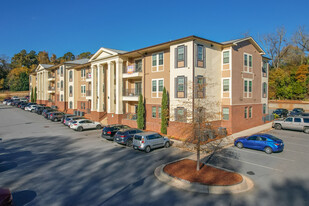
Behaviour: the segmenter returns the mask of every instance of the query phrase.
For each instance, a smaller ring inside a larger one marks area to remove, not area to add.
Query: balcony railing
[[[50,91],[55,91],[55,87],[53,86],[49,86],[48,89]]]
[[[137,114],[129,113],[128,113],[124,115],[124,118],[130,120],[137,120]]]
[[[86,79],[91,79],[91,72],[87,72],[89,73],[86,73]]]
[[[86,96],[91,96],[91,90],[86,90]]]
[[[123,92],[123,96],[139,96],[142,92],[142,90],[140,89],[124,89]]]
[[[140,67],[136,67],[136,65],[135,64],[130,66],[124,67],[123,73],[127,73],[128,74],[138,72],[142,72],[142,68]]]

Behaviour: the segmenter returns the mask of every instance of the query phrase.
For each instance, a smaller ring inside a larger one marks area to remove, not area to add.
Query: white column
[[[122,66],[123,62],[121,60],[117,60],[119,61],[116,61],[116,114],[123,114],[122,96]]]
[[[112,83],[113,81],[111,80],[112,74],[112,63],[110,62],[108,62],[107,75],[107,112],[110,113],[111,113],[111,108],[112,100],[111,102],[112,96],[111,98],[112,91],[111,93],[112,87]]]
[[[97,67],[97,78],[98,88],[98,92],[96,96],[98,97],[97,100],[98,102],[97,107],[97,111],[100,112],[101,110],[102,105],[101,100],[101,85],[100,87],[101,83],[101,65],[98,64]]]
[[[91,104],[91,111],[95,111],[94,108],[94,101],[96,101],[95,94],[94,96],[95,90],[95,86],[94,71],[94,66],[91,66],[91,84],[92,82],[91,87],[92,87],[91,90],[92,90],[91,93],[91,101],[92,99]]]

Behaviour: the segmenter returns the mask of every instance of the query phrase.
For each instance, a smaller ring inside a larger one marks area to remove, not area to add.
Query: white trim
[[[152,53],[151,57],[151,72],[159,72],[163,72],[164,70],[164,55],[164,51],[160,52]],[[161,64],[163,65],[159,65],[159,54],[163,53],[161,54],[163,54],[163,64]],[[154,66],[152,65],[153,63],[153,58],[154,54],[156,57],[156,66]],[[160,66],[162,66],[163,68],[163,70],[161,71],[159,69]],[[156,67],[156,71],[152,71],[152,67],[153,68]]]
[[[243,92],[242,90],[243,94],[243,98],[253,98],[253,79],[245,78],[243,78]],[[245,95],[245,89],[244,91],[245,85],[245,81],[248,81],[247,89],[246,96]],[[252,86],[251,91],[250,93],[249,90],[249,81],[251,81],[251,88]],[[250,96],[247,94],[250,94],[251,93],[251,97],[247,97]]]
[[[160,78],[156,79],[151,79],[151,98],[162,98],[160,97],[159,97],[159,93],[163,93],[163,90],[162,92],[160,91],[159,90],[159,81],[162,80],[163,80],[163,89],[164,87],[164,78]],[[156,92],[153,92],[152,90],[153,86],[152,82],[155,81],[156,81],[157,85]],[[157,94],[156,97],[152,97],[152,93],[156,93]]]
[[[252,54],[251,54],[244,52],[243,55],[243,69],[242,70],[243,72],[252,74],[253,72],[253,57]],[[245,60],[244,56],[247,55],[248,56],[247,63],[248,64],[246,67],[244,60]],[[249,56],[251,56],[252,58],[252,63],[251,68],[249,63],[250,62],[249,59],[250,59]],[[248,71],[249,70],[244,70],[245,67],[249,68],[247,69],[252,68],[252,72]]]
[[[84,97],[86,96],[86,85],[82,84],[84,85],[81,85],[81,96]],[[83,88],[85,89],[82,89]],[[83,91],[84,91],[84,92],[83,93]]]
[[[222,78],[221,81],[221,98],[230,98],[231,96],[231,77],[225,77],[227,78]],[[229,80],[229,91],[223,91],[224,84],[223,86],[224,79],[225,80]],[[229,93],[229,97],[224,97],[223,94],[225,93]]]

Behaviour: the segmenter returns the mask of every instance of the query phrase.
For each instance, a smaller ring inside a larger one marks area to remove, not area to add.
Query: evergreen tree
[[[32,102],[34,102],[34,96],[33,92],[34,92],[32,87],[31,91],[31,95],[30,100]]]
[[[161,133],[166,134],[167,134],[168,115],[169,114],[168,107],[168,98],[167,93],[165,88],[164,86],[163,92],[161,106]]]
[[[37,100],[37,88],[35,86],[34,95],[34,102],[38,101]]]
[[[145,110],[143,101],[143,97],[141,93],[139,97],[138,107],[137,122],[138,128],[140,129],[144,129],[144,120]]]

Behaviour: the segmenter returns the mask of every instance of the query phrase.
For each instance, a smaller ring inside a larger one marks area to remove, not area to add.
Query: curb
[[[240,183],[235,185],[225,186],[215,186],[205,185],[197,183],[192,183],[188,181],[179,178],[175,178],[169,175],[163,171],[163,168],[168,164],[163,164],[155,169],[154,174],[157,178],[160,181],[176,188],[192,192],[195,192],[207,194],[234,194],[246,192],[252,189],[254,185],[253,181],[249,178],[244,175],[240,174],[244,180]],[[220,168],[223,170],[225,169]]]

